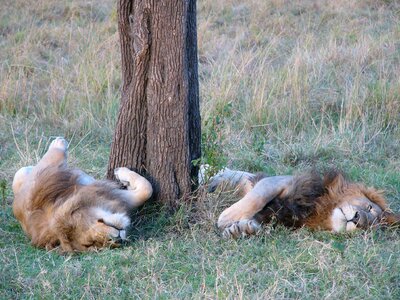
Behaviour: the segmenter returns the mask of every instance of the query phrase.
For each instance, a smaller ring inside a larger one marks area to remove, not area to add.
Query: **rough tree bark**
[[[118,20],[122,61],[122,70],[123,80],[121,104],[110,154],[107,177],[112,180],[114,167],[127,166],[147,176],[153,184],[156,198],[168,204],[175,204],[176,200],[186,196],[191,192],[197,171],[191,162],[200,157],[200,122],[197,56],[196,0],[118,0]]]

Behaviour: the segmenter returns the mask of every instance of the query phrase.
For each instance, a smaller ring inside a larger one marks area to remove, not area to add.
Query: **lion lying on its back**
[[[209,190],[213,191],[220,185],[224,183],[236,188],[243,194],[243,198],[222,212],[218,220],[218,228],[223,231],[223,237],[238,237],[242,235],[255,234],[260,228],[260,223],[265,223],[275,219],[279,223],[289,227],[298,228],[303,226],[313,229],[335,231],[333,232],[351,231],[357,228],[365,229],[382,224],[391,225],[400,224],[400,216],[389,212],[386,202],[381,193],[372,188],[367,187],[361,184],[348,182],[341,173],[334,171],[328,172],[323,178],[315,173],[308,173],[298,176],[278,176],[268,177],[261,174],[257,175],[245,172],[226,169],[210,179]]]
[[[128,214],[132,209],[141,205],[152,196],[152,186],[145,178],[126,168],[119,168],[115,170],[115,174],[122,184],[127,185],[127,190],[120,189],[118,184],[110,181],[98,181],[81,171],[68,168],[66,162],[67,142],[62,138],[56,138],[51,144],[47,152],[36,166],[24,167],[15,174],[12,187],[14,193],[13,210],[16,217],[20,222],[24,231],[35,246],[51,249],[59,246],[63,252],[84,251],[105,247],[118,246],[126,237],[126,230],[130,223],[130,218]]]

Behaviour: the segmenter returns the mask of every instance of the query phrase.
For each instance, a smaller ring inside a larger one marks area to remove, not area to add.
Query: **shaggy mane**
[[[325,191],[323,181],[320,175],[315,171],[311,171],[297,176],[294,179],[293,185],[284,197],[277,197],[267,204],[262,211],[255,215],[256,220],[261,221],[269,221],[274,218],[276,218],[278,222],[290,227],[300,227],[304,225],[306,219],[315,212],[318,203],[318,199],[323,195]]]
[[[31,205],[30,209],[33,211],[38,209],[42,209],[47,206],[59,204],[56,202],[64,201],[74,193],[76,192],[77,186],[77,175],[73,173],[71,169],[59,167],[48,167],[39,173],[36,178],[35,183],[33,187],[31,196],[32,198]]]

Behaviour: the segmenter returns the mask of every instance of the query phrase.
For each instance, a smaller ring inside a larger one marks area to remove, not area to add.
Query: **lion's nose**
[[[126,231],[124,230],[119,230],[118,235],[119,236],[112,237],[112,240],[114,243],[121,244],[126,241]]]
[[[121,240],[126,240],[126,231],[124,230],[120,230],[119,232],[119,236]]]
[[[127,237],[126,230],[124,229],[120,229],[112,228],[114,229],[110,232],[109,233],[109,241],[113,243],[114,244],[122,244],[126,241]]]

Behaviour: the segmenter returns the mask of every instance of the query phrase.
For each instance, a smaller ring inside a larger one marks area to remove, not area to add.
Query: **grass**
[[[131,235],[131,241],[125,248],[73,256],[64,256],[31,247],[11,211],[12,193],[10,189],[13,174],[19,167],[35,163],[42,154],[53,136],[63,135],[71,141],[70,163],[99,178],[104,177],[120,95],[121,78],[115,2],[108,0],[94,2],[79,0],[39,0],[33,5],[20,0],[4,0],[0,5],[0,262],[0,298],[87,298],[300,298],[398,299],[400,295],[400,252],[399,231],[380,230],[338,235],[268,226],[260,236],[234,241],[224,241],[215,233],[213,225],[219,213],[233,200],[230,194],[208,195],[203,192],[195,203],[185,204],[171,217],[153,203],[137,213]],[[251,171],[264,171],[270,174],[292,174],[310,167],[338,166],[346,171],[353,180],[360,180],[385,190],[391,209],[400,210],[400,92],[399,72],[400,6],[397,1],[286,1],[276,0],[220,1],[200,0],[198,4],[198,27],[204,160],[219,168],[225,165]]]

